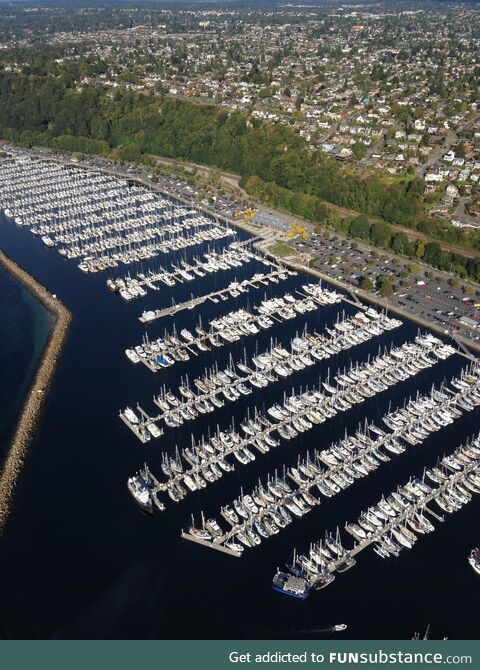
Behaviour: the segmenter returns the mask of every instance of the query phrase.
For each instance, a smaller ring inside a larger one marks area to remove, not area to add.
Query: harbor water
[[[4,459],[7,448],[29,386],[33,379],[53,322],[51,314],[25,288],[0,265],[0,396],[3,400],[0,404],[0,463]]]
[[[358,556],[357,566],[303,603],[271,590],[272,575],[288,561],[292,549],[307,550],[309,543],[357,518],[359,512],[451,451],[480,429],[479,410],[468,413],[391,461],[319,507],[238,559],[180,539],[180,530],[189,528],[191,515],[219,516],[220,508],[285,464],[290,466],[309,449],[324,449],[367,418],[380,425],[382,415],[418,391],[429,392],[432,385],[454,376],[468,363],[457,354],[322,424],[271,451],[177,504],[168,499],[166,511],[147,516],[132,500],[126,482],[146,461],[153,473],[161,479],[161,454],[189,446],[192,439],[239,422],[250,412],[282,401],[284,392],[311,386],[354,361],[364,362],[385,346],[413,340],[418,328],[411,322],[269,386],[177,429],[166,429],[163,437],[143,445],[119,419],[118,410],[139,403],[152,415],[159,412],[151,400],[163,385],[176,391],[182,377],[192,380],[215,362],[224,369],[231,354],[234,361],[266,351],[272,338],[286,345],[307,324],[311,333],[332,325],[341,314],[354,315],[356,308],[344,302],[275,325],[270,330],[205,353],[155,374],[126,360],[125,349],[141,343],[146,330],[152,340],[165,330],[193,329],[201,313],[203,325],[232,309],[257,305],[263,297],[299,291],[308,278],[300,276],[214,304],[210,302],[145,326],[137,320],[142,311],[164,307],[222,288],[234,279],[241,280],[266,269],[257,261],[171,288],[164,287],[128,304],[104,286],[109,273],[86,274],[28,232],[0,216],[0,247],[58,297],[73,313],[72,326],[20,482],[0,553],[0,627],[9,638],[301,638],[330,636],[332,623],[347,623],[346,637],[407,639],[430,624],[433,637],[468,638],[478,637],[480,581],[466,561],[471,547],[479,545],[479,498],[436,525],[435,533],[420,537],[414,548],[386,561],[367,550]],[[40,334],[49,324],[34,326],[33,315],[7,331],[2,328],[2,350],[12,352],[1,365],[11,369],[7,396],[22,397],[41,345]],[[1,300],[0,321],[12,324],[8,302]],[[214,245],[219,250],[233,241],[227,238]],[[140,265],[124,269],[132,274],[143,271]],[[28,361],[30,368],[21,375],[18,367]],[[167,261],[178,262],[181,254],[173,253]],[[30,340],[20,347],[19,340],[28,333]],[[201,249],[186,250],[187,259]],[[0,283],[12,281],[0,273]],[[156,266],[151,260],[143,269]]]

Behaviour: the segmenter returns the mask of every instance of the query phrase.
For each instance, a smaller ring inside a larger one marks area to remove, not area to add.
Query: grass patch
[[[296,255],[296,252],[289,246],[285,243],[281,241],[277,241],[276,243],[268,248],[269,252],[276,256],[285,257],[291,255]]]

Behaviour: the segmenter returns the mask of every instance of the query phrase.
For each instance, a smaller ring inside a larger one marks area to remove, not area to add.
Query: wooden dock
[[[222,289],[201,296],[193,297],[189,300],[182,303],[174,304],[169,307],[142,313],[138,318],[140,322],[147,325],[159,319],[169,316],[173,316],[178,313],[188,309],[193,309],[209,300],[214,302],[227,296],[236,290],[239,295],[247,292],[252,288],[258,289],[260,283],[266,282],[266,286],[271,279],[277,279],[285,275],[285,279],[288,275],[286,270],[280,268],[272,272],[254,277],[248,280],[244,280],[236,285],[232,284]]]
[[[262,419],[264,427],[262,431],[254,436],[248,436],[244,439],[237,433],[231,433],[236,436],[234,439],[230,438],[231,446],[224,443],[220,435],[221,450],[217,450],[209,457],[202,459],[202,464],[194,465],[170,478],[168,483],[164,485],[162,490],[166,490],[170,486],[174,486],[177,481],[180,485],[187,476],[194,481],[197,474],[201,476],[202,468],[203,467],[213,463],[218,464],[222,460],[232,454],[236,457],[236,452],[243,447],[247,447],[255,448],[262,454],[270,450],[270,446],[266,445],[260,448],[260,444],[263,444],[262,438],[293,423],[295,417],[293,413],[286,419],[273,423],[264,417]],[[319,407],[324,407],[325,418],[337,414],[341,411],[346,411],[350,405],[344,409],[333,406],[334,400],[348,393],[349,389],[348,387],[343,388],[334,396],[328,398],[324,397]],[[411,359],[413,360],[415,353],[405,354],[400,364],[404,365]]]
[[[119,415],[120,418],[123,422],[143,444],[146,444],[148,440],[144,436],[141,430],[140,431],[140,427],[130,422],[125,416],[123,412],[120,412]]]
[[[345,553],[352,558],[353,558],[370,546],[379,540],[394,528],[402,524],[416,512],[423,511],[432,512],[426,506],[448,488],[454,484],[459,480],[480,467],[479,461],[473,461],[461,471],[453,474],[446,481],[441,484],[430,493],[422,498],[417,502],[411,505],[376,532],[371,535],[364,540],[356,543],[354,547]],[[339,558],[329,563],[327,567],[328,571],[333,572],[345,559],[345,554]]]
[[[170,344],[166,351],[153,353],[140,357],[140,362],[153,372],[159,371],[163,367],[156,363],[156,358],[164,353],[170,354],[172,352],[187,348],[191,353],[198,354],[192,347],[197,346],[201,352],[209,349],[205,343],[210,342],[213,346],[222,347],[227,343],[231,343],[246,335],[244,332],[235,333],[231,340],[228,336],[231,329],[227,327],[223,332],[220,327],[215,330],[211,329],[209,333],[205,332],[189,341],[182,342],[178,341],[177,344]],[[238,310],[242,312],[243,316],[243,325],[248,324],[256,325],[258,319],[263,316],[278,320],[276,313],[280,311],[283,307],[275,307],[258,314],[255,314],[244,309]],[[323,300],[315,296],[310,296],[303,301],[305,302],[310,301],[317,306],[328,306],[334,303]],[[214,346],[211,339],[215,338],[219,341]],[[168,341],[171,336],[165,333],[164,338]],[[148,323],[157,319],[157,317],[147,319]],[[295,313],[294,318],[300,314]],[[190,305],[189,300],[185,305]],[[264,331],[268,328],[264,326]]]
[[[365,444],[364,448],[350,458],[343,461],[337,465],[331,465],[318,476],[302,483],[288,470],[286,474],[291,478],[297,487],[289,492],[284,492],[282,496],[275,499],[275,505],[286,505],[288,510],[288,502],[296,494],[309,491],[315,486],[320,485],[329,477],[342,470],[345,465],[352,465],[381,448],[389,440],[395,440],[404,436],[418,420],[412,416],[412,421],[393,432],[379,437],[376,441],[370,440],[371,444]],[[232,520],[222,507],[219,513],[231,527],[217,542],[227,542],[234,539],[239,532],[243,532],[252,524],[252,520],[256,519],[262,522],[265,515],[269,513],[269,509],[260,507],[258,513],[250,515],[248,519],[241,518],[237,523]],[[443,522],[444,518],[429,508],[428,503],[444,488],[440,487],[420,501],[423,510],[428,513],[439,522]],[[427,414],[433,414],[449,406],[455,405],[462,394],[458,393],[444,402],[438,401]],[[374,534],[359,544],[355,551],[357,553],[377,540],[380,536],[390,529],[384,530],[379,534]],[[392,527],[402,522],[402,518],[396,517],[392,522]],[[454,481],[450,476],[448,484]],[[318,461],[314,452],[314,462]],[[355,555],[352,549],[351,556]],[[211,546],[207,541],[206,546]],[[285,481],[282,477],[279,481]],[[310,507],[308,511],[314,508]]]
[[[183,283],[189,281],[194,281],[197,276],[201,276],[196,271],[202,271],[206,274],[206,269],[211,263],[226,264],[227,268],[219,265],[214,269],[209,269],[208,274],[234,269],[237,267],[229,264],[235,257],[235,262],[240,262],[241,266],[245,265],[254,260],[273,267],[279,267],[279,264],[269,260],[253,251],[244,249],[233,242],[221,252],[207,252],[203,254],[206,260],[202,261],[195,257],[194,264],[185,263],[183,268],[173,264],[169,270],[162,269],[156,272],[150,272],[146,275],[140,274],[133,278],[128,274],[123,277],[127,289],[132,287],[139,288],[146,287],[155,291],[161,290],[157,283],[170,287],[169,280],[173,282],[172,287],[177,283]],[[142,296],[134,293],[129,299],[135,299]],[[185,272],[191,275],[191,278],[185,277]],[[246,244],[250,244],[250,240],[246,240]],[[107,282],[107,286],[112,287]]]
[[[167,412],[162,410],[160,414],[151,417],[137,404],[137,408],[141,413],[144,419],[155,422],[164,420],[166,416],[176,415],[182,409],[198,401],[208,400],[221,395],[232,383],[232,381],[227,382],[223,382],[210,391],[205,393],[194,393],[193,399],[180,401],[178,407],[173,407]],[[309,339],[310,343],[314,346],[322,347],[322,345],[327,346],[334,340],[333,336],[321,335],[315,331],[311,334],[306,333],[305,337]],[[242,376],[235,373],[235,366],[233,362],[230,368],[238,382],[250,383],[252,377],[259,373],[248,367],[249,372]],[[263,368],[260,372],[265,373],[272,373],[276,363],[272,363],[271,365]],[[354,330],[349,332],[350,335],[362,326],[356,324],[350,319],[345,320],[354,326]],[[338,330],[337,343],[343,344],[342,336],[345,335]],[[355,345],[350,345],[346,347],[342,346],[341,351],[350,350]],[[161,410],[157,397],[154,396],[153,401]],[[329,358],[332,354],[326,354],[322,360]],[[276,377],[274,382],[269,383],[277,382],[280,377]],[[293,351],[290,356],[294,356]]]
[[[182,530],[181,535],[182,538],[221,552],[235,557],[241,557],[242,552],[238,552],[218,542],[212,541],[208,541],[201,538],[195,536]]]

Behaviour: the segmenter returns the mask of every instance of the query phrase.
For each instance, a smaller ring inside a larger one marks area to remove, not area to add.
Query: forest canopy
[[[409,256],[422,257],[405,236],[393,235],[383,227],[368,223],[368,216],[419,231],[436,240],[449,242],[480,250],[480,236],[476,231],[459,229],[429,217],[425,207],[423,181],[414,177],[392,180],[373,174],[363,175],[354,168],[341,164],[319,151],[312,151],[305,141],[287,125],[262,123],[243,112],[231,112],[214,105],[200,105],[168,97],[145,95],[122,88],[113,89],[95,85],[76,86],[68,72],[56,77],[2,71],[0,75],[0,137],[26,145],[42,145],[63,150],[110,156],[132,161],[148,160],[153,155],[183,159],[216,167],[241,175],[244,188],[252,195],[317,222],[326,221],[324,201],[365,215],[364,220],[342,225],[348,234]],[[480,279],[478,264],[458,254],[449,254],[436,248],[425,251],[425,259],[437,267]]]

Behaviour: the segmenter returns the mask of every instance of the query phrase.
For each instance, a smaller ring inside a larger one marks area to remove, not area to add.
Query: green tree
[[[370,238],[371,242],[375,245],[386,249],[389,248],[391,240],[391,235],[390,228],[386,224],[380,223],[373,223],[370,228]]]
[[[393,293],[393,287],[390,278],[386,276],[382,276],[379,280],[378,285],[379,290],[382,297],[390,297]]]
[[[374,288],[373,283],[369,277],[367,276],[363,276],[360,281],[360,286],[363,290],[370,291]]]
[[[392,248],[394,252],[399,254],[406,255],[409,248],[409,242],[408,238],[405,233],[401,232],[395,235],[392,241]]]
[[[352,147],[352,150],[353,156],[356,160],[360,160],[365,157],[367,153],[367,149],[366,145],[361,142],[355,142]]]
[[[425,252],[425,244],[424,240],[420,239],[418,239],[415,244],[415,256],[420,259],[424,258]]]
[[[357,238],[364,240],[369,240],[370,236],[370,225],[367,215],[360,215],[351,222],[349,228],[349,234]]]
[[[325,205],[318,199],[316,199],[314,210],[314,216],[315,220],[321,223],[328,223],[328,217],[329,211]]]
[[[440,245],[436,242],[428,242],[425,246],[424,260],[431,265],[435,267],[440,267],[442,260],[442,253]]]

